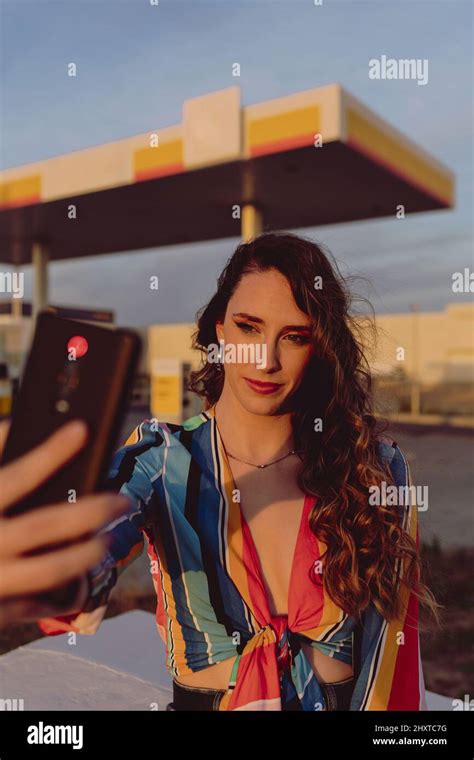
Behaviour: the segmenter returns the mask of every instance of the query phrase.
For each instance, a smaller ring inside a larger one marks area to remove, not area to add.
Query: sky
[[[162,0],[153,8],[148,0],[0,0],[0,168],[10,168],[182,122],[182,103],[189,98],[239,84],[243,106],[336,82],[456,173],[456,202],[455,209],[409,215],[403,220],[389,218],[293,230],[324,244],[334,254],[344,273],[361,276],[355,291],[370,299],[378,313],[407,312],[415,305],[423,311],[442,309],[446,304],[472,300],[472,293],[453,293],[452,273],[473,267],[473,2],[458,0],[323,0],[319,7],[309,0]],[[224,240],[86,258],[50,264],[50,303],[114,309],[118,324],[139,325],[193,321],[198,309],[212,296],[218,275],[239,239]],[[368,77],[368,60],[381,57],[429,59],[429,80],[425,86],[411,80],[375,80]],[[151,291],[142,284],[157,273],[161,282],[176,282],[178,287]],[[73,80],[65,75],[66,63],[76,61],[80,75]],[[25,298],[31,298],[31,268],[25,268]],[[241,78],[232,77],[232,64],[241,63]]]

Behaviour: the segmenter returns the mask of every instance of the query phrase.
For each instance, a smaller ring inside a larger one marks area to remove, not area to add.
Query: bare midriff
[[[193,673],[176,677],[175,680],[183,685],[220,690],[227,690],[232,670],[236,657],[232,657]],[[336,682],[351,677],[353,673],[352,666],[337,660],[324,654],[308,644],[302,643],[301,645],[319,681],[326,683]]]

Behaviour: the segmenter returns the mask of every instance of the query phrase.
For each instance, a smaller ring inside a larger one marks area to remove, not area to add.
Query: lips
[[[269,394],[274,393],[282,387],[282,384],[252,380],[249,378],[243,378],[251,389],[258,393],[266,395]]]

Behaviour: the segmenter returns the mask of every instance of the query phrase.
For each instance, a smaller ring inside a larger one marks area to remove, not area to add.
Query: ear
[[[221,322],[216,322],[216,333],[218,341],[224,340],[224,330],[223,323]]]

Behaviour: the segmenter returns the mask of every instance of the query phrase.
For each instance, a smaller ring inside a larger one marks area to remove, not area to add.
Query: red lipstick
[[[251,389],[260,394],[265,395],[274,393],[282,387],[282,384],[277,383],[265,382],[254,380],[245,377],[243,378]]]

